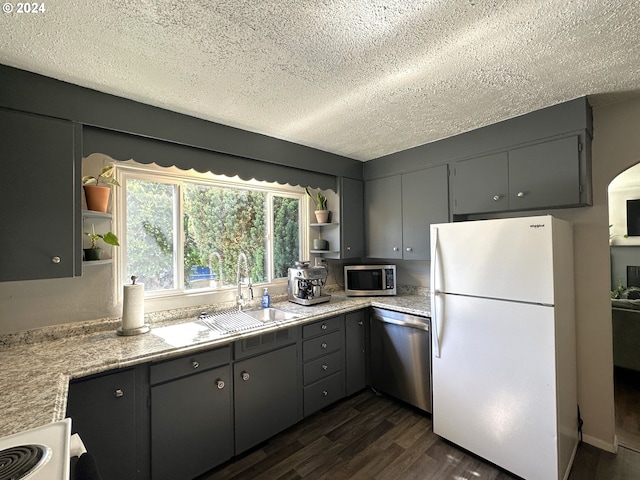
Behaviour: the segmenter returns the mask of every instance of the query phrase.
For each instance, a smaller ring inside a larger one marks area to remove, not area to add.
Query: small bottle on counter
[[[264,288],[264,291],[262,297],[262,307],[265,308],[269,308],[270,306],[270,296],[267,288]]]

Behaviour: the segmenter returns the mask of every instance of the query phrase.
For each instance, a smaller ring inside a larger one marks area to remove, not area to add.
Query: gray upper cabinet
[[[344,177],[340,178],[340,206],[341,210],[340,214],[341,224],[341,255],[343,259],[357,258],[365,256],[364,237],[364,186],[362,181]]]
[[[414,260],[429,260],[429,228],[432,223],[440,223],[449,221],[448,165],[440,165],[434,167],[394,176],[371,180],[366,182],[365,196],[366,200],[365,221],[367,236],[367,255],[372,258],[380,258]]]
[[[436,223],[444,223],[449,221],[448,191],[448,168],[446,164],[402,175],[402,212],[403,260],[428,260],[430,256],[430,225]]]
[[[516,149],[509,151],[509,203],[510,209],[515,210],[549,207],[579,205],[581,189],[580,182],[579,157],[579,145],[578,136],[571,136],[547,142]]]
[[[474,212],[490,212],[507,210],[509,201],[508,156],[507,152],[478,157],[453,163],[452,188],[454,193],[453,214],[462,214]]]
[[[0,192],[0,202],[5,206],[0,214],[0,222],[6,227],[0,237],[0,249],[3,253],[0,263],[0,281],[11,281],[71,277],[81,274],[80,222],[76,223],[80,210],[80,127],[71,122],[0,109],[0,152],[6,180]]]
[[[401,176],[396,175],[389,177],[374,179],[366,182],[365,189],[365,224],[367,243],[367,256],[374,258],[402,259],[402,227]]]
[[[579,135],[572,135],[525,146],[494,154],[454,162],[452,187],[453,191],[453,214],[466,214],[578,206],[588,204],[589,200],[583,189],[583,183],[589,183],[586,162],[580,157],[584,154]]]

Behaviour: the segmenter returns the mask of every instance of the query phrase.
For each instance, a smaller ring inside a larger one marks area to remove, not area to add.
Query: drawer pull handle
[[[244,371],[241,373],[241,377],[243,381],[248,381],[250,378],[250,374],[248,372]]]
[[[327,330],[327,328],[328,328],[326,324],[322,324],[321,327],[322,330]]]
[[[324,364],[322,365],[322,369],[326,371],[327,369],[328,371],[328,365]]]
[[[193,361],[192,364],[193,368],[196,369],[199,367],[199,362],[195,361]]]
[[[219,379],[216,381],[216,385],[218,389],[223,389],[225,386],[225,384],[223,380]]]
[[[52,263],[57,264],[61,263],[61,257],[57,256],[55,256],[51,258]]]
[[[327,343],[323,342],[321,345],[322,348],[325,349],[327,348]]]
[[[408,252],[412,252],[413,250],[413,248],[411,247],[407,247],[406,250]]]
[[[322,395],[326,397],[327,395],[328,397],[328,391],[324,390],[323,389]]]
[[[494,195],[493,198],[494,201],[499,201],[501,197],[499,196],[501,195]]]
[[[124,393],[122,389],[116,389],[114,393],[114,395],[116,398],[120,398],[124,396]]]
[[[523,192],[518,192],[517,195],[517,197],[521,198],[525,196],[525,193]]]
[[[359,327],[360,326],[363,326],[364,322],[362,320],[358,322]]]

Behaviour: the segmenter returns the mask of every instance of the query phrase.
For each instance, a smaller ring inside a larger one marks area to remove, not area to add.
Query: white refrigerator
[[[431,265],[430,280],[432,321],[433,429],[436,434],[527,480],[567,479],[575,455],[578,439],[572,224],[547,215],[543,216],[437,224],[431,226]]]

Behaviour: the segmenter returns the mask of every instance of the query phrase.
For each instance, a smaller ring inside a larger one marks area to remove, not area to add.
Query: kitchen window
[[[119,251],[119,292],[133,274],[144,284],[146,297],[162,297],[229,290],[236,287],[236,276],[239,254],[244,253],[249,261],[249,271],[253,285],[286,282],[288,267],[301,257],[301,248],[305,239],[302,229],[306,198],[302,189],[267,182],[249,181],[217,175],[186,172],[173,168],[167,168],[127,165],[116,168],[122,188],[116,189],[117,216],[121,243]]]

